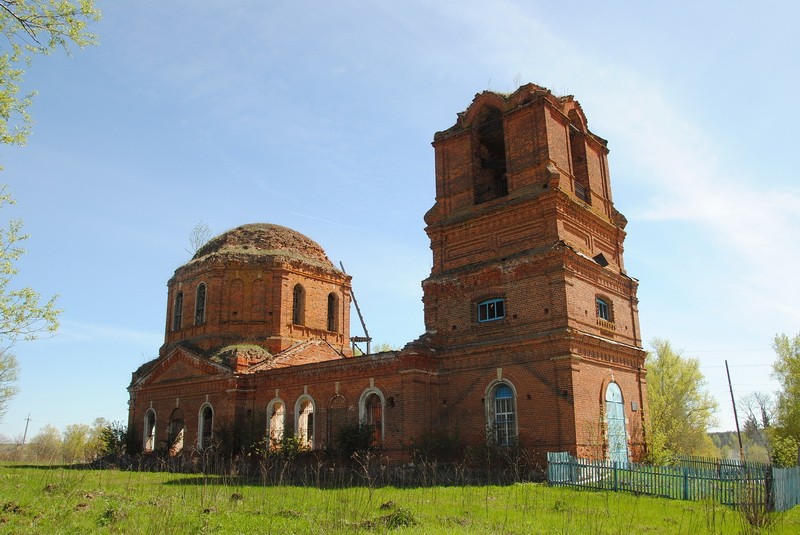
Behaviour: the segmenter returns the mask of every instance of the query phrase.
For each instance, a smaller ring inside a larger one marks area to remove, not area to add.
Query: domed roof
[[[243,225],[228,231],[212,239],[199,249],[192,259],[193,262],[212,257],[284,257],[290,260],[298,260],[327,269],[335,268],[320,245],[301,233],[283,226],[264,223]]]

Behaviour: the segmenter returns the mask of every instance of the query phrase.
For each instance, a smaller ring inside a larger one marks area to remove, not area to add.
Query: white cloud
[[[89,341],[93,342],[134,344],[150,348],[156,348],[163,343],[163,334],[149,331],[139,331],[110,325],[67,320],[62,322],[58,332],[54,340],[61,342],[84,342]]]

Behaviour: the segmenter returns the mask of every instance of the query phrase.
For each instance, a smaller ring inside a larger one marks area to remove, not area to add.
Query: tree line
[[[49,424],[44,426],[27,442],[20,438],[14,441],[0,439],[0,459],[8,461],[46,463],[88,463],[107,456],[116,457],[125,453],[126,430],[124,425],[118,422],[110,422],[104,418],[96,418],[92,425],[80,424],[69,424],[61,431]]]
[[[653,350],[648,355],[646,361],[649,408],[648,461],[657,464],[667,464],[681,456],[699,456],[736,458],[740,456],[739,438],[735,432],[709,433],[709,429],[717,423],[714,415],[719,406],[706,389],[706,381],[700,369],[700,359],[684,356],[681,351],[675,351],[667,340],[656,339],[652,342]],[[775,336],[772,345],[776,355],[772,376],[779,381],[779,390],[773,394],[758,392],[752,393],[738,400],[737,411],[741,423],[742,451],[746,460],[774,464],[778,466],[796,466],[800,452],[800,332],[793,338],[781,333]]]

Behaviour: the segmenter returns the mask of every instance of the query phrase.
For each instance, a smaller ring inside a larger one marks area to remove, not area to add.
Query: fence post
[[[765,488],[765,494],[764,498],[766,511],[771,512],[775,510],[774,489],[774,483],[773,468],[771,465],[765,472],[764,476]]]
[[[688,470],[687,468],[683,468],[683,499],[688,501],[689,497]]]
[[[618,462],[614,460],[613,465],[613,491],[618,491]]]

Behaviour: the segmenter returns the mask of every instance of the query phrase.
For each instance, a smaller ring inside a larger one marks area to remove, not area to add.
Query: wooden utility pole
[[[28,428],[31,418],[30,420],[30,413],[26,419],[26,425],[23,437],[22,444],[23,446],[26,442],[26,440]]]
[[[743,450],[742,440],[741,435],[736,407],[735,400],[733,392],[727,360],[725,360],[726,371],[732,403],[736,426],[739,447],[740,459],[744,464],[745,458]]]

